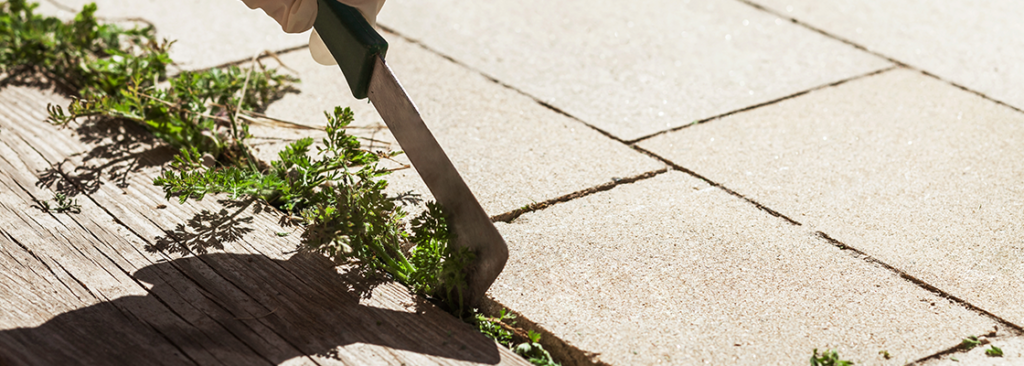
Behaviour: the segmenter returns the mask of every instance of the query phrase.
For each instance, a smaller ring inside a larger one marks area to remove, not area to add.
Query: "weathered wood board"
[[[67,104],[64,98],[34,87],[6,86],[0,89],[0,365],[96,364],[190,364],[213,365],[304,364],[389,365],[527,364],[524,360],[396,284],[339,268],[321,256],[296,251],[301,229],[279,226],[279,212],[251,203],[220,203],[213,197],[197,203],[168,202],[152,181],[172,152],[136,126],[113,123],[85,122],[61,130],[46,123],[46,103]],[[52,199],[55,192],[71,193],[81,207],[81,213],[49,213],[39,208],[39,201]],[[199,255],[183,256],[175,251],[184,245]]]

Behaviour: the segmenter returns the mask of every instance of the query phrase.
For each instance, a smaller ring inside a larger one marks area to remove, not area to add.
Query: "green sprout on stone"
[[[990,348],[985,350],[985,354],[990,357],[1003,357],[1003,351],[998,347],[994,345],[991,345]]]
[[[971,335],[961,341],[960,348],[966,350],[970,350],[976,347],[982,343],[977,336]]]
[[[837,351],[833,350],[824,351],[819,357],[818,349],[814,349],[810,362],[811,366],[850,366],[854,365],[854,362],[840,359]]]

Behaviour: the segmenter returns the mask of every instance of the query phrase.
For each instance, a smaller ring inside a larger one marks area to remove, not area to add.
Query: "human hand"
[[[316,18],[318,5],[316,0],[241,0],[251,9],[261,9],[269,16],[275,19],[286,33],[300,33],[310,29],[313,25]],[[376,26],[376,17],[386,0],[336,0],[342,3],[355,8],[359,11],[371,26]],[[334,65],[336,62],[315,30],[310,34],[310,52],[315,61],[324,65]]]

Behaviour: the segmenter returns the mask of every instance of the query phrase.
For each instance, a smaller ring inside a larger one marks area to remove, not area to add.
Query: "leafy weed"
[[[849,366],[854,365],[854,362],[840,359],[837,351],[833,350],[824,351],[819,357],[818,349],[814,349],[810,362],[811,366]]]
[[[1003,357],[1003,351],[998,347],[994,345],[991,345],[990,348],[985,350],[985,354],[990,357]]]
[[[39,205],[38,207],[47,212],[64,213],[81,213],[81,206],[77,203],[77,199],[72,198],[63,193],[58,192],[53,196],[54,203],[51,205],[47,200],[39,201]]]

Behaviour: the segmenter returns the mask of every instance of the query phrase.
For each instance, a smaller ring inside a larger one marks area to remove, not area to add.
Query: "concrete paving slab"
[[[240,1],[234,0],[205,1],[201,0],[168,1],[146,0],[56,0],[52,1],[40,1],[39,12],[68,19],[86,4],[97,3],[97,16],[110,21],[123,21],[128,18],[141,18],[153,24],[160,39],[176,40],[169,53],[180,69],[200,69],[251,58],[255,54],[264,50],[277,51],[301,46],[308,43],[309,33],[295,34],[285,34],[276,22],[259,10],[251,10]]]
[[[863,251],[923,281],[1018,325],[1024,324],[1024,250],[1024,148],[1024,115],[938,80],[908,69],[898,69],[858,80],[644,141],[639,145],[673,161],[843,243]]]
[[[622,139],[628,140],[746,107],[889,66],[888,62],[740,3],[705,0],[660,0],[626,4],[614,1],[517,1],[389,0],[378,22],[563,110]]]
[[[996,337],[989,338],[979,337],[985,343],[966,352],[958,352],[946,355],[934,360],[930,360],[919,364],[923,366],[956,366],[973,365],[996,366],[1007,366],[1024,364],[1024,337],[1014,337],[1003,335]],[[990,356],[985,353],[994,346],[1003,352],[1003,356]]]
[[[574,120],[540,105],[533,100],[401,38],[385,35],[390,43],[388,62],[418,107],[427,124],[488,213],[495,216],[535,202],[540,202],[609,182],[616,178],[624,178],[663,168],[663,164],[605,136]],[[285,64],[299,72],[301,94],[291,94],[271,105],[266,113],[280,118],[312,124],[324,124],[323,111],[338,106],[352,106],[359,125],[384,126],[383,121],[369,103],[353,99],[340,69],[315,64],[304,49],[281,56]],[[394,173],[388,180],[396,193],[414,190],[430,197],[415,170],[405,169]],[[387,142],[395,141],[387,130],[354,130],[358,134]],[[291,134],[308,134],[304,130]],[[275,132],[279,137],[288,132]]]
[[[513,309],[584,351],[601,353],[596,359],[613,365],[666,364],[760,364],[787,365],[806,364],[813,349],[837,348],[843,358],[862,364],[903,364],[951,347],[967,334],[979,334],[993,330],[993,322],[924,290],[882,268],[835,247],[803,227],[791,225],[718,188],[680,172],[671,172],[531,213],[498,227],[510,244],[509,264],[488,293],[497,301]],[[877,352],[887,350],[894,358],[885,361]]]
[[[1016,107],[1024,109],[1024,91],[1018,86],[1024,83],[1024,70],[1020,66],[1024,61],[1024,24],[1020,20],[1024,15],[1024,3],[1012,0],[984,1],[957,0],[939,2],[920,0],[887,1],[883,0],[749,0],[782,14],[791,17],[902,62],[924,70]]]

